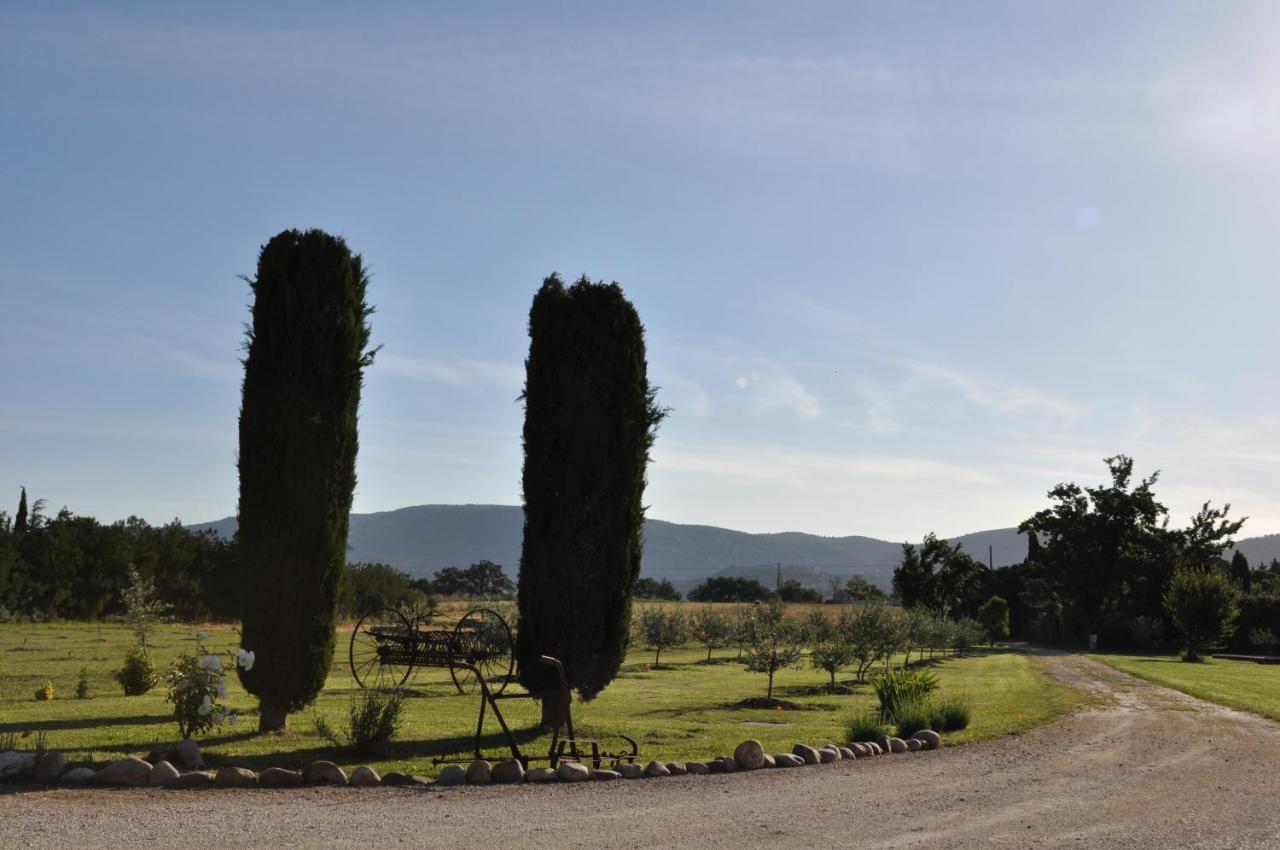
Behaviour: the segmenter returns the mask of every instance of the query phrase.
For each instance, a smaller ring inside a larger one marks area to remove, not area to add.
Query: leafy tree
[[[1009,635],[1009,605],[1005,599],[997,595],[992,597],[978,609],[978,620],[981,624],[992,647],[996,641],[1006,639]]]
[[[821,603],[824,599],[821,591],[803,586],[798,580],[788,579],[782,582],[777,592],[778,597],[784,602],[793,603]]]
[[[892,643],[895,626],[888,606],[881,604],[849,605],[841,611],[837,627],[840,633],[841,641],[849,650],[849,664],[854,665],[858,682],[864,681],[867,672],[871,666],[881,659],[884,648]]]
[[[131,564],[128,569],[129,582],[122,594],[125,611],[125,619],[134,635],[139,650],[145,654],[150,647],[149,640],[154,629],[165,617],[168,607],[156,598],[154,582],[139,573]]]
[[[641,566],[646,471],[657,427],[664,415],[648,379],[643,325],[618,284],[593,283],[584,277],[568,288],[552,274],[534,297],[529,320],[530,348],[526,363],[523,485],[525,522],[518,592],[519,622],[516,651],[524,687],[550,694],[559,686],[555,671],[537,661],[541,654],[561,659],[569,682],[585,700],[595,697],[616,675],[628,645],[632,592]],[[544,725],[555,722],[559,696],[549,695],[542,703]]]
[[[1247,557],[1237,549],[1232,556],[1230,570],[1232,579],[1238,582],[1245,594],[1252,592],[1252,572]]]
[[[712,650],[728,645],[735,635],[735,625],[733,620],[728,616],[707,605],[693,616],[691,626],[693,636],[707,648],[707,661],[711,660]]]
[[[641,609],[637,621],[637,634],[642,644],[655,650],[654,665],[660,664],[660,652],[665,648],[684,644],[689,638],[689,621],[680,609],[661,606],[649,606]]]
[[[660,580],[644,577],[637,580],[634,593],[635,598],[642,599],[650,599],[668,601],[681,601],[681,595],[669,579]]]
[[[987,633],[980,622],[972,618],[962,618],[952,623],[951,634],[951,641],[956,655],[963,655],[967,650],[980,643]]]
[[[777,596],[757,580],[743,577],[725,576],[715,576],[706,579],[689,592],[688,599],[694,602],[763,602],[772,600]]]
[[[796,665],[802,657],[804,632],[798,625],[786,617],[783,605],[780,601],[755,605],[747,622],[745,664],[747,671],[768,674],[767,699],[772,699],[774,677],[777,671]]]
[[[1174,572],[1163,598],[1165,607],[1181,637],[1184,661],[1199,662],[1204,651],[1229,639],[1233,633],[1238,615],[1237,594],[1229,579],[1220,571],[1185,565]]]
[[[813,668],[822,670],[828,673],[830,678],[829,691],[836,692],[836,675],[855,661],[853,648],[845,641],[842,629],[821,610],[812,610],[806,620],[806,627],[811,645],[810,654],[810,662]]]
[[[990,580],[989,569],[964,551],[961,544],[952,545],[929,532],[919,548],[904,542],[902,563],[894,570],[893,585],[905,608],[923,607],[935,613],[958,616],[974,613],[987,590]]]
[[[1077,640],[1091,633],[1108,633],[1121,639],[1136,616],[1163,615],[1162,596],[1178,563],[1207,567],[1227,548],[1245,520],[1228,520],[1229,506],[1215,510],[1206,503],[1184,530],[1168,529],[1168,511],[1156,498],[1154,489],[1159,473],[1134,481],[1134,460],[1121,454],[1106,459],[1110,482],[1094,488],[1062,483],[1048,492],[1052,504],[1019,525],[1021,532],[1035,534],[1041,545],[1026,581],[1028,593],[1022,595],[1023,602],[1041,604],[1042,620],[1056,615],[1055,625]]]
[[[859,602],[871,602],[882,601],[887,598],[885,592],[870,582],[863,575],[853,575],[845,583],[842,589],[844,601]]]
[[[407,573],[382,563],[357,563],[348,565],[342,577],[338,597],[338,608],[340,616],[347,618],[357,618],[372,610],[385,607],[393,608],[419,601],[423,594],[412,585],[410,577]]]
[[[447,567],[438,571],[432,578],[431,587],[435,592],[445,596],[485,599],[496,599],[509,598],[515,593],[515,586],[506,575],[501,566],[487,560],[483,560],[464,569],[456,567]]]
[[[256,278],[248,280],[254,295],[251,326],[247,330],[240,421],[240,471],[239,535],[244,581],[243,644],[257,653],[254,667],[239,672],[244,687],[259,698],[260,731],[284,729],[288,714],[314,701],[324,683],[333,656],[337,593],[345,563],[357,450],[357,416],[364,369],[370,362],[366,270],[343,241],[318,230],[287,230],[272,238],[260,253]]]

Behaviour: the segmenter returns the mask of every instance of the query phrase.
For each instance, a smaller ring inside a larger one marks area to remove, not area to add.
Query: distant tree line
[[[135,517],[105,525],[91,517],[77,516],[64,508],[51,517],[44,514],[44,500],[36,500],[28,511],[26,492],[23,488],[16,515],[0,511],[0,618],[63,619],[95,619],[123,613],[122,594],[128,584],[128,570],[133,567],[154,584],[156,594],[175,616],[185,620],[231,619],[239,616],[238,561],[234,544],[212,533],[186,530],[177,520],[157,527]]]

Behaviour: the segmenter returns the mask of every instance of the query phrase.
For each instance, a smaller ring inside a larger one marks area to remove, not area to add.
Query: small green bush
[[[966,703],[953,699],[943,700],[935,709],[936,723],[933,729],[940,732],[944,731],[948,732],[959,731],[969,727],[971,716],[971,707]]]
[[[361,697],[353,701],[349,711],[348,742],[355,752],[363,756],[386,757],[391,740],[399,729],[403,718],[403,696],[398,693],[387,693],[370,690],[363,693]]]
[[[884,734],[885,728],[875,713],[860,712],[851,719],[848,727],[847,740],[851,742],[862,742],[875,741]]]
[[[901,738],[907,738],[919,731],[925,729],[936,729],[938,714],[937,709],[928,698],[905,701],[897,706],[894,722],[896,735]]]
[[[90,697],[87,668],[82,667],[80,671],[75,690],[75,697],[82,700]]]
[[[140,648],[135,648],[127,654],[123,667],[112,675],[122,687],[126,696],[135,696],[144,694],[153,688],[158,679],[156,670],[147,653]]]

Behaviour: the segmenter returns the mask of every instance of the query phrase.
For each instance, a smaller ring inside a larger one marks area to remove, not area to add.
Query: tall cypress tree
[[[555,274],[545,280],[533,301],[529,322],[530,348],[526,365],[523,486],[525,522],[518,591],[519,621],[517,648],[522,684],[534,691],[550,691],[557,686],[556,672],[538,662],[539,655],[553,655],[563,661],[569,682],[585,700],[592,698],[615,677],[627,649],[633,588],[641,565],[646,469],[656,429],[663,416],[648,380],[643,327],[637,312],[617,284],[594,283],[584,277],[568,288]],[[557,701],[543,699],[543,723],[555,720]]]
[[[253,290],[252,323],[248,329],[240,424],[239,542],[244,592],[242,644],[257,655],[252,671],[239,671],[244,687],[259,698],[261,732],[284,728],[288,714],[312,702],[322,688],[333,655],[337,589],[344,568],[357,453],[357,413],[364,369],[370,362],[366,271],[344,242],[319,230],[287,230],[274,237],[260,252],[256,278],[248,281]]]
[[[20,499],[13,527],[14,533],[21,533],[26,531],[28,526],[28,514],[27,495],[25,489],[25,485],[21,489]]]

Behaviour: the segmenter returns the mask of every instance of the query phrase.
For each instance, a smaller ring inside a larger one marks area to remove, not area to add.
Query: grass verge
[[[629,655],[617,680],[592,702],[574,701],[573,711],[579,737],[600,739],[607,748],[617,748],[620,733],[636,738],[645,759],[700,760],[728,753],[744,738],[759,738],[769,752],[789,752],[794,742],[841,742],[852,714],[876,707],[869,686],[842,680],[850,694],[822,694],[828,674],[806,668],[779,672],[773,696],[796,705],[794,711],[736,707],[743,698],[765,695],[765,678],[733,663],[734,649],[716,652],[729,663],[704,664],[705,649],[693,646],[664,652],[662,670],[649,666],[650,653],[639,649]],[[177,730],[162,686],[143,696],[125,697],[110,674],[120,666],[131,643],[127,629],[118,624],[0,625],[0,732],[46,732],[48,746],[62,750],[72,762],[101,764],[126,755],[142,754],[176,740]],[[349,707],[359,694],[347,667],[347,633],[340,632],[328,683],[314,707],[291,716],[288,731],[256,735],[256,703],[231,675],[228,705],[243,713],[240,727],[200,738],[202,748],[213,764],[299,766],[319,757],[347,765],[369,763],[382,773],[392,769],[435,776],[434,756],[469,753],[479,705],[479,696],[458,696],[445,669],[415,671],[409,682],[403,726],[387,757],[371,761],[332,746],[317,730],[317,717],[336,730],[345,727]],[[1046,678],[1032,658],[1003,647],[933,662],[941,681],[939,697],[963,699],[974,711],[970,728],[945,737],[950,744],[1017,733],[1049,720],[1079,703],[1079,694]],[[550,738],[535,730],[540,711],[533,700],[505,700],[501,708],[526,754],[545,753]],[[191,646],[196,627],[172,625],[159,629],[152,655],[162,668]],[[211,634],[210,649],[238,646],[238,636],[231,626],[200,626]],[[502,758],[504,745],[491,718],[486,724],[485,754]],[[55,687],[55,700],[37,703],[33,692],[48,679]],[[86,670],[91,699],[73,698],[80,669]]]
[[[1173,688],[1194,697],[1280,721],[1280,665],[1262,665],[1251,662],[1210,659],[1197,663],[1182,662],[1177,656],[1131,655],[1096,653],[1089,656],[1116,669],[1153,683]]]

